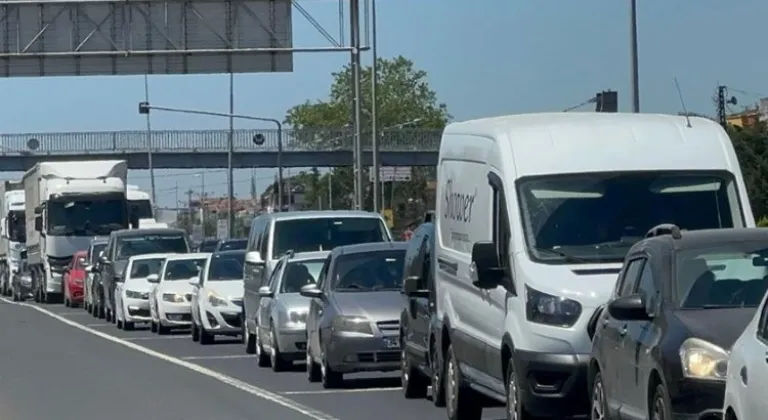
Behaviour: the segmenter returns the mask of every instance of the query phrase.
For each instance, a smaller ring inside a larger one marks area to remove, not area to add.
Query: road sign
[[[221,219],[217,220],[217,238],[220,239],[226,239],[228,236],[228,220],[226,219]]]
[[[380,167],[379,172],[380,182],[407,182],[411,180],[412,174],[412,167]],[[372,170],[369,171],[370,182],[374,182],[374,174]]]

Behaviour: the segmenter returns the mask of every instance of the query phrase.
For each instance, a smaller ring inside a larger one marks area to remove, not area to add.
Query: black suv
[[[435,332],[440,331],[436,315],[436,293],[433,273],[434,259],[435,228],[433,223],[423,223],[413,234],[408,244],[405,259],[403,290],[407,300],[401,315],[401,375],[403,392],[406,398],[426,398],[428,385],[432,387],[434,405],[441,406],[445,404],[444,388],[441,381],[442,369],[432,369],[432,366],[442,366],[439,356],[439,352],[435,351]]]
[[[768,229],[722,229],[683,231],[673,225],[660,225],[653,229],[628,252],[613,295],[602,314],[595,319],[592,355],[588,376],[591,393],[591,418],[720,419],[722,415],[729,350],[751,320],[768,287]]]

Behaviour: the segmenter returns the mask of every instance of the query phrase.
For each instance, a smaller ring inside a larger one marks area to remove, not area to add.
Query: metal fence
[[[79,154],[85,151],[94,153],[116,152],[114,153],[137,152],[148,150],[149,145],[147,131],[101,131],[97,132],[26,133],[10,134],[0,134],[0,153],[5,155],[37,153],[60,154]],[[278,151],[278,141],[282,137],[283,151],[328,151],[351,150],[353,146],[353,134],[351,130],[329,130],[309,129],[301,130],[285,129],[280,136],[277,130],[263,130],[239,129],[234,131],[233,144],[236,152],[255,151]],[[153,130],[151,134],[152,150],[164,152],[183,151],[226,151],[230,132],[226,130]],[[438,151],[442,130],[410,129],[400,129],[381,133],[380,150],[389,152]],[[363,134],[363,150],[370,150],[372,141],[370,133]]]

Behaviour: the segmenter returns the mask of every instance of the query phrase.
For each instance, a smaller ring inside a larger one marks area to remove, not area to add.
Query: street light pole
[[[372,150],[372,161],[373,181],[373,211],[378,212],[380,208],[379,198],[380,200],[380,180],[379,145],[377,121],[377,87],[378,81],[377,62],[378,58],[377,49],[377,15],[376,0],[371,0],[371,31],[372,35],[371,42],[372,59],[371,74],[371,110]]]
[[[630,0],[631,2],[630,18],[631,36],[630,40],[631,46],[631,77],[632,99],[632,109],[633,113],[640,113],[639,84],[639,75],[638,52],[637,13],[637,7],[636,0]]]
[[[148,168],[150,175],[151,192],[153,207],[153,214],[156,212],[157,202],[155,182],[153,160],[153,144],[152,139],[151,120],[148,112],[146,115],[147,139],[147,148]],[[148,75],[145,73],[144,81],[145,99],[146,103],[149,103],[149,92]]]
[[[353,109],[354,127],[355,132],[354,137],[354,153],[356,161],[355,170],[355,183],[357,186],[355,200],[355,208],[360,211],[363,207],[363,172],[362,149],[361,105],[360,66],[361,66],[360,55],[361,42],[360,38],[359,5],[359,0],[350,0],[350,17],[352,52],[352,74],[354,89],[354,105]]]
[[[277,126],[278,142],[277,164],[278,168],[278,207],[282,209],[283,171],[282,157],[283,151],[283,133],[282,124],[278,119],[258,117],[231,113],[222,113],[187,109],[166,107],[150,105],[148,101],[139,103],[139,113],[149,115],[151,110],[188,114],[222,117],[237,119],[241,119],[273,123]],[[264,139],[262,135],[256,134],[253,140],[256,145],[260,145],[264,143]]]
[[[229,124],[228,147],[228,208],[227,231],[227,235],[230,239],[234,237],[234,207],[233,203],[234,199],[234,171],[233,166],[234,144],[234,73],[230,71],[229,86]]]

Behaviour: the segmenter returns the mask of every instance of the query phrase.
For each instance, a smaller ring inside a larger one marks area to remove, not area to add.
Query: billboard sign
[[[412,174],[412,167],[380,167],[379,169],[380,177],[380,182],[407,182],[411,180]],[[369,169],[369,174],[370,182],[374,182],[373,171]]]

